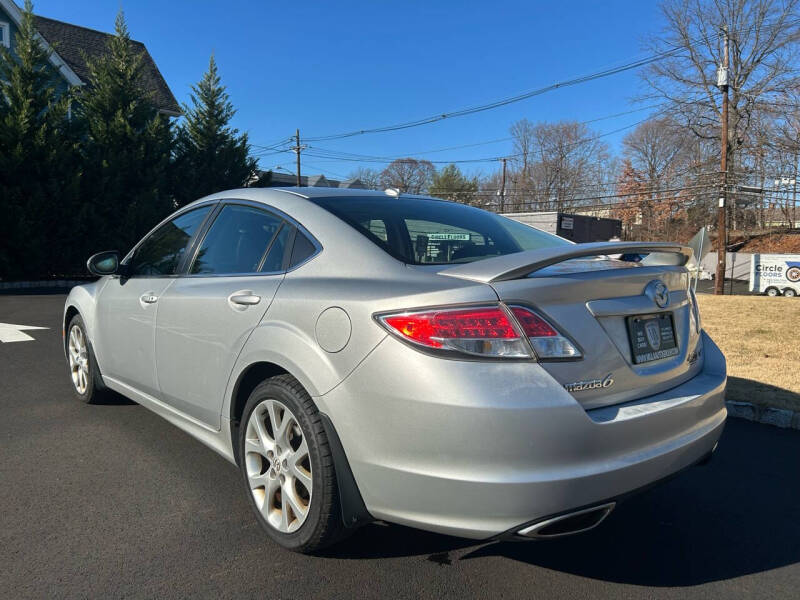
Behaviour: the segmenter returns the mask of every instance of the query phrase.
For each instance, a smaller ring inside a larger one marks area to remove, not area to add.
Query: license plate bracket
[[[672,312],[657,313],[631,316],[626,318],[631,350],[631,354],[634,364],[642,364],[678,355],[679,351],[675,334],[674,321]]]

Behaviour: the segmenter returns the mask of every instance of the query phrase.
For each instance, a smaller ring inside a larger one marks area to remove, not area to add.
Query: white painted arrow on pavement
[[[46,327],[30,326],[19,325],[4,323],[0,323],[0,342],[4,343],[28,341],[34,340],[35,339],[22,331],[26,330],[39,330],[50,329]]]

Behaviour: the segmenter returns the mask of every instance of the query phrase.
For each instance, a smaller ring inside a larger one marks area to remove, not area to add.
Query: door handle
[[[240,292],[235,292],[227,298],[230,303],[242,306],[249,306],[258,304],[262,300],[260,296],[254,294],[250,291],[242,291]]]
[[[140,301],[143,303],[148,304],[152,304],[157,302],[158,298],[157,296],[151,293],[145,293],[140,297]]]

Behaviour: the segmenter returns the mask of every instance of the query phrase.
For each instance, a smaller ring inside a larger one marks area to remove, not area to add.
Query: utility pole
[[[301,160],[300,155],[301,151],[307,147],[300,144],[300,138],[299,129],[300,128],[296,129],[295,140],[296,144],[291,148],[296,154],[296,183],[297,187],[301,187]]]
[[[506,178],[506,174],[507,158],[502,158],[502,173],[500,195],[500,214],[504,213],[505,205],[505,194]]]
[[[721,155],[721,175],[722,183],[718,209],[718,238],[717,249],[718,257],[715,284],[715,295],[724,295],[724,281],[726,269],[727,229],[726,217],[728,188],[727,175],[728,131],[729,48],[727,26],[723,27],[724,39],[723,63],[718,72],[718,81],[717,86],[722,92]]]
[[[795,170],[792,175],[793,191],[791,211],[786,211],[792,216],[789,222],[791,230],[795,228],[797,217],[797,187],[798,169],[800,166],[798,163],[798,154],[795,152],[794,158]]]

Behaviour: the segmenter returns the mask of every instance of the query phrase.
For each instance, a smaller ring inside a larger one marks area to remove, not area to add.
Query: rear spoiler
[[[678,243],[666,242],[595,242],[591,243],[574,244],[524,251],[444,268],[437,273],[443,275],[486,283],[518,279],[551,265],[576,258],[601,255],[634,253],[639,254],[651,254],[642,264],[685,265],[693,254],[691,248]],[[659,255],[657,264],[651,258],[657,258],[653,254]]]

